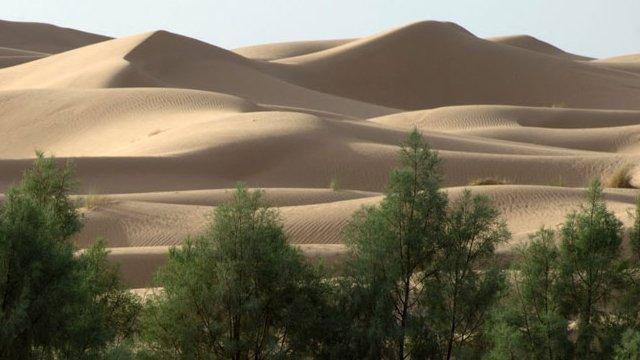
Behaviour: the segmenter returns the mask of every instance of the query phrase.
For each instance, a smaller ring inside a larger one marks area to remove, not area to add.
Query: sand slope
[[[168,248],[201,231],[218,205],[228,200],[237,181],[265,190],[268,203],[278,208],[290,240],[312,259],[322,258],[335,262],[344,254],[343,230],[355,210],[380,203],[390,170],[396,166],[399,144],[415,126],[442,158],[443,186],[454,201],[471,181],[484,177],[500,178],[510,185],[471,187],[472,191],[492,197],[515,237],[499,250],[505,257],[540,226],[555,226],[581,202],[586,184],[595,177],[606,177],[623,165],[640,163],[640,73],[633,73],[638,60],[634,56],[599,60],[583,59],[527,35],[483,40],[452,23],[423,22],[359,39],[311,41],[258,45],[230,51],[180,35],[159,31],[114,39],[38,24],[1,23],[0,30],[0,68],[0,92],[0,194],[16,183],[39,149],[74,163],[81,185],[77,198],[86,225],[75,241],[82,248],[103,236],[114,250],[110,259],[121,263],[126,282],[133,287],[149,287],[154,271],[165,261]],[[606,190],[607,205],[628,224],[627,211],[633,206],[638,190]],[[632,183],[640,185],[640,168],[632,168]]]

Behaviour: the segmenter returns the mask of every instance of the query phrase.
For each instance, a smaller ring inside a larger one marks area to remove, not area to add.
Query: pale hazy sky
[[[481,37],[527,33],[551,43],[567,51],[595,57],[603,57],[640,52],[640,0],[407,0],[403,1],[381,0],[358,1],[353,0],[83,0],[1,0],[0,19],[44,22],[117,37],[153,30],[162,29],[193,37],[226,48],[231,48],[268,42],[356,37],[370,34],[393,27],[420,20],[443,20],[456,22]]]

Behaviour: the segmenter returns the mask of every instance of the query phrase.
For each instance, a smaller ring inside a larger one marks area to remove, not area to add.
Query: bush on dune
[[[497,185],[505,185],[510,183],[504,179],[491,177],[486,177],[484,178],[479,178],[474,180],[469,183],[470,186],[478,186]]]
[[[632,175],[632,171],[635,167],[631,164],[625,164],[616,169],[607,179],[606,183],[606,187],[613,188],[624,188],[631,189],[636,187],[631,183],[633,178]]]

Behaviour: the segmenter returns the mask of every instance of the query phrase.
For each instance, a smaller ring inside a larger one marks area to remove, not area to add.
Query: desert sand
[[[441,157],[445,191],[454,201],[465,188],[492,197],[513,234],[513,239],[498,250],[506,257],[541,226],[554,227],[562,222],[566,213],[579,206],[591,178],[606,177],[625,164],[636,164],[640,158],[640,58],[637,54],[599,60],[569,53],[526,34],[482,40],[454,23],[422,22],[361,38],[265,44],[229,50],[170,32],[156,31],[116,39],[43,24],[2,22],[0,31],[0,193],[18,181],[23,170],[32,163],[35,149],[74,161],[81,184],[77,197],[85,224],[75,243],[82,249],[102,236],[111,248],[111,259],[120,263],[125,281],[133,288],[153,287],[152,274],[165,260],[168,249],[203,230],[215,207],[229,198],[237,181],[264,190],[268,204],[278,208],[291,241],[310,257],[336,263],[344,252],[342,230],[354,211],[381,201],[389,171],[395,166],[399,142],[416,126]],[[629,213],[639,193],[636,189],[606,189],[607,206],[629,225]],[[468,186],[473,180],[486,177],[502,179],[505,186]],[[632,183],[640,185],[634,169]]]

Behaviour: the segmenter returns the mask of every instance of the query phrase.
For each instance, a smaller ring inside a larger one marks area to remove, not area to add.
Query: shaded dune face
[[[0,43],[0,81],[0,193],[15,183],[33,160],[35,148],[74,162],[81,184],[77,197],[86,225],[75,241],[84,248],[101,236],[113,247],[112,258],[121,263],[125,279],[131,287],[147,287],[154,271],[165,259],[168,246],[179,245],[185,238],[202,230],[216,206],[227,200],[238,180],[254,188],[264,188],[267,201],[279,209],[290,240],[313,258],[338,259],[344,252],[342,231],[355,210],[381,202],[390,170],[396,166],[398,145],[415,126],[441,157],[445,190],[453,200],[475,179],[491,177],[505,181],[506,185],[469,187],[475,192],[492,196],[515,237],[499,251],[507,255],[541,225],[556,226],[566,213],[580,204],[586,184],[595,177],[606,177],[625,164],[640,161],[640,72],[635,73],[638,56],[594,60],[567,52],[527,35],[482,40],[454,23],[423,22],[358,39],[328,40],[259,45],[229,51],[188,37],[161,31],[114,39],[45,25],[0,22]],[[631,189],[607,189],[607,204],[626,224],[638,190]],[[640,184],[636,169],[632,169],[632,182]],[[83,194],[96,193],[88,201]]]

